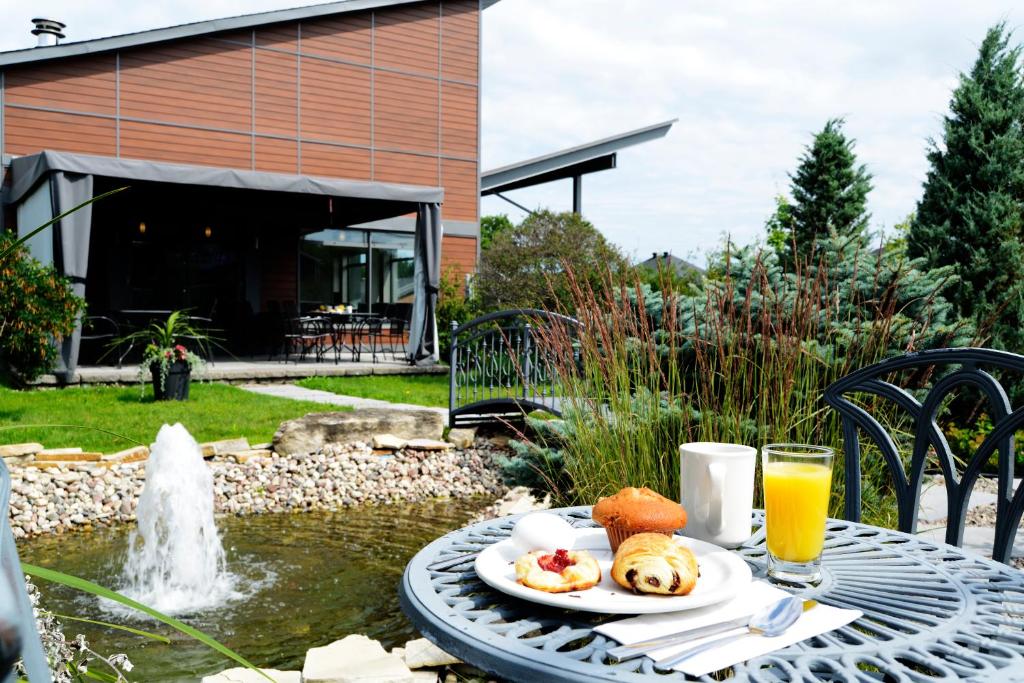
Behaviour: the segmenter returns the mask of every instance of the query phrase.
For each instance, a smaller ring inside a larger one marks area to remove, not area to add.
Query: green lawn
[[[259,395],[225,384],[192,382],[190,399],[185,402],[156,402],[152,400],[152,389],[147,387],[145,398],[140,399],[139,387],[82,387],[17,391],[0,387],[0,443],[39,442],[49,448],[80,446],[86,450],[112,452],[136,445],[132,442],[95,429],[102,429],[149,445],[163,423],[181,422],[199,442],[243,436],[253,444],[270,441],[280,422],[309,413],[343,409],[339,407]],[[72,425],[77,427],[33,426],[29,425]]]
[[[380,375],[337,377],[317,377],[300,380],[297,384],[307,388],[328,391],[336,394],[434,407],[448,408],[449,402],[449,378],[447,374],[439,375]]]

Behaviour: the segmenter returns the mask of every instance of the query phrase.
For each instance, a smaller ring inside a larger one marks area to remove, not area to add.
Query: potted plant
[[[182,311],[172,311],[164,323],[153,322],[149,327],[131,333],[113,341],[110,346],[146,344],[139,367],[139,378],[144,387],[147,373],[152,377],[155,400],[188,400],[192,371],[199,373],[206,367],[203,359],[179,342],[188,339],[203,348],[214,340],[205,331],[194,328]]]

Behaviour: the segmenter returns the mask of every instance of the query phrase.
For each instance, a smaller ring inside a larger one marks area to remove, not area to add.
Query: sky
[[[1009,0],[860,0],[853,2],[806,0],[730,0],[502,0],[483,13],[482,166],[485,170],[669,119],[679,119],[665,138],[619,152],[618,168],[584,177],[583,213],[610,240],[638,259],[663,250],[700,262],[727,234],[741,243],[760,238],[776,194],[788,192],[789,176],[812,135],[831,117],[845,117],[847,134],[856,139],[856,153],[874,176],[869,202],[873,229],[886,230],[913,212],[927,168],[928,137],[938,137],[959,72],[969,70],[987,28],[1002,19],[1024,40],[1024,8]],[[149,3],[132,0],[37,0],[31,3],[0,0],[0,51],[32,46],[30,17],[42,14],[66,21],[69,41],[304,4],[301,0],[181,0]],[[572,208],[570,180],[508,193],[519,205],[565,210]],[[482,201],[482,213],[507,213],[516,221],[525,214],[497,197]]]

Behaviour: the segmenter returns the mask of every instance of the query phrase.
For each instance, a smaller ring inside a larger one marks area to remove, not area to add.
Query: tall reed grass
[[[842,463],[842,433],[838,418],[820,400],[825,387],[849,372],[900,352],[964,341],[972,330],[950,317],[950,307],[940,295],[951,276],[947,271],[922,272],[914,261],[858,243],[832,244],[818,262],[783,271],[774,252],[726,247],[702,291],[694,296],[678,296],[668,287],[656,292],[636,280],[609,275],[601,291],[570,277],[574,314],[582,325],[579,334],[564,324],[546,328],[541,340],[554,362],[564,394],[565,437],[560,444],[568,488],[554,492],[563,504],[589,503],[626,485],[647,486],[675,499],[679,494],[679,444],[689,441],[719,441],[759,446],[771,442],[798,442],[832,446]],[[888,499],[888,476],[883,463],[867,449],[863,457],[865,518],[885,524],[895,520],[895,511]],[[835,467],[832,514],[841,510],[844,485],[841,466]]]

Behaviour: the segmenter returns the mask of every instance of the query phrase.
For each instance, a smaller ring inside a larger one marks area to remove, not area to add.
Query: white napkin
[[[762,608],[790,595],[764,581],[753,581],[731,601],[688,611],[639,616],[601,625],[594,630],[624,644],[662,637],[681,630],[719,623],[757,612]],[[819,604],[801,615],[797,622],[782,635],[775,637],[748,635],[696,656],[676,666],[676,670],[698,677],[774,651],[843,626],[862,616],[862,612]],[[714,636],[654,651],[648,654],[657,661],[714,638]],[[731,633],[742,633],[738,630]]]

